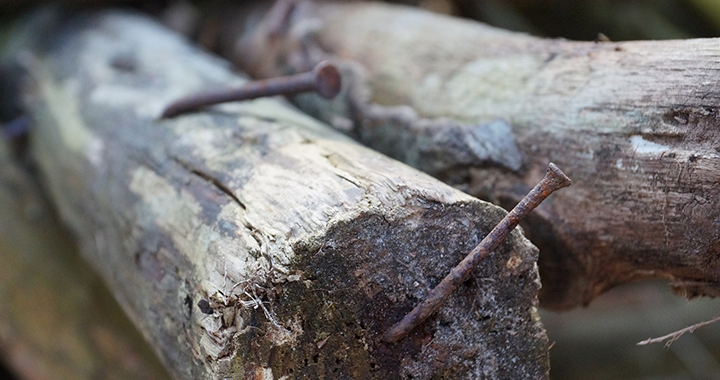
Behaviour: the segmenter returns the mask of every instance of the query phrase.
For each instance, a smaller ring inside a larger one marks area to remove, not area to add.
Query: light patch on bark
[[[189,195],[182,191],[178,192],[169,181],[161,177],[151,170],[145,167],[138,167],[131,175],[130,190],[140,197],[144,206],[148,209],[149,214],[154,216],[156,224],[172,237],[174,244],[180,252],[187,255],[192,261],[204,266],[198,272],[206,272],[207,258],[205,253],[212,242],[218,239],[217,233],[213,232],[210,228],[201,224],[199,216],[202,210],[195,200]],[[206,285],[222,283],[212,276],[209,281],[202,283]],[[218,288],[217,284],[210,288]]]
[[[57,83],[49,73],[47,69],[43,67],[41,63],[34,60],[32,65],[35,82],[43,96],[51,100],[48,109],[54,119],[63,121],[59,126],[60,135],[65,145],[72,150],[89,158],[92,157],[92,152],[88,148],[92,139],[92,133],[84,123],[78,109],[78,105],[76,102],[79,83],[69,79],[62,83]]]
[[[642,154],[660,154],[670,149],[671,148],[667,145],[658,144],[644,139],[640,136],[630,136],[630,142],[633,146],[635,152]]]
[[[301,322],[297,317],[295,320],[288,324],[288,328],[275,324],[270,327],[266,338],[270,340],[274,346],[290,345],[291,347],[295,346],[298,337],[304,333]]]
[[[131,175],[130,189],[139,196],[155,218],[155,222],[168,232],[172,232],[176,236],[181,236],[188,239],[199,226],[196,222],[199,218],[201,208],[192,197],[177,191],[170,182],[145,167],[138,167]],[[184,246],[183,242],[176,242],[180,246]]]
[[[456,117],[465,113],[470,114],[484,114],[488,118],[504,117],[507,113],[496,109],[498,100],[510,100],[517,97],[515,90],[526,82],[541,67],[541,62],[534,57],[518,55],[516,59],[511,60],[506,57],[488,58],[484,57],[473,61],[459,68],[454,67],[452,62],[442,65],[452,69],[447,71],[445,79],[433,88],[426,88],[427,81],[423,81],[420,87],[412,90],[411,95],[413,108],[433,117],[444,116],[462,123],[477,123],[477,118],[472,116],[460,118]],[[510,102],[510,106],[522,107],[519,102]],[[438,73],[428,72],[426,78],[439,75]],[[435,80],[429,83],[438,84]],[[437,94],[431,97],[427,94]],[[437,98],[444,98],[441,102]]]
[[[85,33],[84,37],[89,47],[81,58],[91,70],[88,74],[97,79],[99,84],[92,90],[90,100],[98,104],[114,106],[123,105],[134,112],[136,116],[144,118],[156,118],[169,103],[191,92],[209,88],[209,82],[224,86],[240,85],[246,81],[227,70],[228,64],[189,45],[178,35],[156,33],[158,27],[149,20],[143,20],[136,23],[127,21],[126,14],[119,12],[105,16],[105,25],[114,33],[125,33],[130,41],[145,41],[127,47],[127,51],[118,51],[116,45],[107,43],[107,36],[98,34]],[[115,75],[113,65],[92,64],[96,62],[105,62],[109,56],[128,61],[132,64],[143,62],[136,69],[141,71],[141,75],[162,72],[166,77],[166,83],[162,86],[145,87],[139,88],[134,81],[107,81]],[[205,59],[185,59],[185,57],[204,55]],[[168,55],[178,59],[167,60]]]

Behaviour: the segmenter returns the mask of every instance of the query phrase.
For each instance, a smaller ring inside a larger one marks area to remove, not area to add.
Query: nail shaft
[[[495,249],[517,225],[517,224],[553,192],[571,185],[571,180],[554,164],[550,163],[546,175],[500,222],[441,282],[429,292],[428,296],[423,302],[419,304],[399,322],[393,326],[382,336],[382,340],[388,342],[396,342],[403,338],[412,330],[440,308],[447,298],[454,292],[456,288],[470,277],[473,269]]]
[[[162,113],[162,118],[168,118],[196,110],[203,107],[228,102],[245,100],[278,95],[289,95],[313,91],[328,99],[335,97],[340,92],[341,80],[339,72],[335,66],[327,62],[322,62],[315,66],[312,71],[284,77],[273,78],[249,82],[239,88],[208,91],[186,97],[172,103]]]

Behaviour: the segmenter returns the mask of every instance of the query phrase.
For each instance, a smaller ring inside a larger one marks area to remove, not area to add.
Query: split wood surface
[[[464,194],[424,174],[371,151],[273,98],[219,106],[170,120],[158,119],[164,107],[178,97],[197,90],[244,83],[223,61],[203,53],[147,18],[113,11],[69,15],[49,12],[21,22],[5,54],[19,48],[20,63],[29,72],[28,111],[33,120],[30,152],[38,164],[45,185],[62,218],[75,235],[85,258],[98,270],[131,320],[139,327],[175,379],[262,379],[287,377],[377,379],[405,377],[475,379],[480,372],[498,378],[548,378],[547,338],[535,310],[539,283],[536,267],[537,251],[517,230],[480,266],[438,314],[397,345],[380,343],[380,335],[414,306],[506,214],[502,209]]]
[[[258,20],[264,13],[239,12],[222,34],[225,53],[245,70],[261,78],[303,69],[321,59],[329,59],[344,67],[345,93],[331,103],[308,95],[293,98],[300,107],[376,149],[423,170],[474,195],[511,208],[541,176],[548,161],[558,163],[576,184],[539,208],[524,224],[528,237],[541,249],[542,306],[561,309],[586,304],[612,286],[641,279],[664,278],[688,296],[720,294],[720,85],[720,39],[594,43],[539,38],[409,8],[379,4],[298,3],[282,35],[270,37],[265,23],[244,24],[241,20]]]

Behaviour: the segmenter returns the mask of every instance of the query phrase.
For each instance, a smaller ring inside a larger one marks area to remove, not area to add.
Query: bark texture
[[[221,106],[169,120],[156,119],[168,102],[201,88],[243,84],[225,62],[203,53],[148,19],[122,12],[102,13],[37,16],[19,36],[25,53],[20,55],[33,83],[27,94],[29,111],[36,124],[31,136],[31,149],[61,215],[76,235],[83,254],[104,277],[127,313],[148,338],[175,379],[259,379],[516,378],[547,378],[547,339],[535,311],[539,282],[535,263],[537,251],[516,229],[438,314],[397,345],[380,344],[379,335],[412,308],[505,214],[502,209],[464,194],[424,174],[363,147],[273,98]]]
[[[559,309],[585,304],[614,285],[645,278],[665,278],[688,296],[717,295],[720,290],[720,96],[718,89],[720,39],[596,43],[537,38],[409,8],[376,4],[334,4],[301,2],[292,13],[284,33],[272,35],[257,15],[231,25],[239,31],[224,39],[225,50],[242,69],[261,77],[301,70],[320,59],[332,59],[345,66],[346,95],[329,103],[311,97],[295,97],[301,108],[358,138],[361,142],[423,170],[467,192],[510,208],[541,177],[548,160],[557,164],[573,179],[574,185],[545,204],[524,225],[530,239],[541,249],[542,305]]]

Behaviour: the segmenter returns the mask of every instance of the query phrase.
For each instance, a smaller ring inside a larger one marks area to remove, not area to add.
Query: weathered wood
[[[146,18],[123,13],[106,13],[40,18],[28,26],[30,45],[21,56],[33,80],[28,109],[36,124],[30,146],[62,217],[75,233],[85,257],[97,267],[132,320],[140,327],[176,379],[386,378],[547,378],[547,339],[536,313],[536,293],[539,287],[535,263],[537,251],[517,230],[478,270],[439,313],[398,344],[381,344],[379,335],[406,313],[506,214],[502,209],[464,194],[432,178],[363,147],[273,98],[221,106],[168,120],[157,120],[164,106],[176,98],[201,88],[242,84],[224,61],[208,56]]]
[[[9,149],[4,139],[0,139],[0,245],[0,358],[17,374],[27,380],[155,379],[169,379],[168,374],[119,307],[100,279],[80,256],[69,235],[54,217],[50,206],[40,192],[38,183],[10,157]]]
[[[358,137],[362,142],[478,196],[511,208],[541,176],[548,160],[559,164],[576,184],[544,205],[524,225],[529,238],[541,249],[542,305],[561,309],[587,303],[614,285],[645,278],[665,278],[688,295],[717,295],[720,291],[720,142],[719,39],[601,43],[541,39],[413,9],[379,4],[311,4],[304,2],[297,6],[284,35],[270,38],[263,23],[241,23],[242,13],[231,26],[246,34],[226,34],[225,49],[243,69],[261,77],[298,70],[320,59],[332,59],[343,65],[349,85],[344,96],[331,103],[315,98],[295,97],[296,102],[308,112]],[[482,126],[500,117],[508,121],[512,129],[499,122]]]

